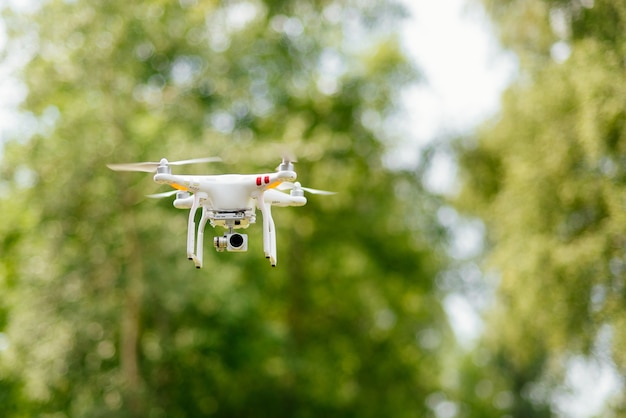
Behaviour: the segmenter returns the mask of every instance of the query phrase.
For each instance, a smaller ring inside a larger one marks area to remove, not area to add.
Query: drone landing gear
[[[219,252],[226,251],[241,252],[247,251],[248,238],[246,234],[240,234],[233,231],[236,226],[247,216],[240,212],[216,212],[209,209],[202,203],[209,197],[204,193],[195,193],[189,215],[188,224],[187,247],[187,255],[189,260],[193,261],[196,268],[200,269],[203,264],[203,252],[204,230],[207,223],[210,219],[218,219],[224,227],[229,231],[221,237],[214,237],[214,247]],[[271,206],[265,202],[262,192],[257,198],[257,204],[263,215],[263,245],[265,256],[269,260],[272,267],[276,267],[277,261],[276,234],[275,226],[271,212]],[[197,241],[196,234],[195,214],[202,205],[202,215],[197,231]]]
[[[193,195],[193,203],[190,211],[188,223],[187,252],[188,259],[193,261],[196,268],[200,269],[202,267],[203,249],[203,239],[204,229],[209,218],[209,212],[205,206],[202,207],[202,214],[198,230],[197,248],[196,249],[195,236],[196,229],[195,226],[195,215],[200,205],[201,199],[206,199],[207,195],[203,193],[197,193]]]
[[[263,220],[263,242],[265,257],[269,260],[272,267],[275,267],[277,263],[276,236],[275,227],[271,212],[271,205],[266,204],[263,193],[261,193],[257,198],[257,202],[262,214]]]

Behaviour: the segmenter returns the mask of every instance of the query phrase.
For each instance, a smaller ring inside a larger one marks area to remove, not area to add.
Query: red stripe
[[[262,178],[260,176],[256,178],[256,182],[257,186],[261,186],[262,182]]]
[[[269,176],[265,176],[264,180],[265,184],[268,184],[270,182],[270,178]]]

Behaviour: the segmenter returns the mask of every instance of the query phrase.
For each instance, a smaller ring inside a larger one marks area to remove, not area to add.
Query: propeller
[[[171,190],[171,191],[160,193],[146,195],[146,197],[151,198],[157,199],[162,198],[169,197],[174,195],[181,191],[177,190]]]
[[[108,164],[106,166],[115,171],[151,172],[155,172],[159,167],[176,166],[200,163],[217,162],[221,161],[221,158],[217,157],[203,157],[205,158],[200,158],[177,161],[169,162],[164,158],[159,162],[144,162],[132,163],[112,164]]]
[[[283,162],[298,162],[298,160],[294,153],[290,150],[286,149],[282,149],[281,153],[281,157]]]
[[[293,191],[302,190],[312,194],[327,195],[333,195],[337,193],[335,192],[329,191],[310,188],[306,187],[302,187],[299,182],[291,183],[293,182],[282,182],[276,189],[283,190],[291,190]]]
[[[283,149],[281,153],[282,160],[280,165],[275,169],[278,171],[294,171],[294,167],[293,163],[297,162],[297,159],[294,154],[287,150]]]

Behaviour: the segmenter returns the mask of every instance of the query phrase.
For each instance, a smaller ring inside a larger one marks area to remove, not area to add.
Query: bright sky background
[[[454,135],[468,132],[498,111],[500,95],[514,76],[517,66],[514,54],[503,52],[492,33],[492,26],[479,1],[451,0],[403,0],[413,17],[404,25],[402,35],[407,52],[414,57],[423,77],[423,82],[405,92],[404,101],[411,117],[413,141],[418,144],[426,144],[441,138],[449,138]],[[425,179],[427,186],[435,192],[447,193],[453,189],[454,162],[444,154],[436,156],[436,171]],[[415,153],[400,153],[406,160],[397,163],[414,165]]]
[[[403,35],[408,52],[414,56],[420,69],[424,74],[426,83],[408,93],[407,102],[416,118],[417,126],[415,134],[419,141],[428,142],[440,134],[470,130],[498,109],[500,94],[512,78],[516,68],[516,62],[513,54],[507,54],[500,49],[491,31],[491,24],[477,1],[451,0],[403,0],[414,17],[404,26]]]

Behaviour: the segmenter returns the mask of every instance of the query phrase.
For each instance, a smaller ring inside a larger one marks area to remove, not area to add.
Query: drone
[[[235,231],[247,228],[256,222],[256,208],[261,210],[263,225],[263,247],[265,255],[273,268],[277,265],[276,231],[270,207],[304,206],[307,202],[304,192],[331,196],[334,192],[303,187],[296,181],[297,175],[294,168],[295,159],[284,157],[275,172],[259,174],[185,175],[172,174],[172,166],[222,161],[219,157],[208,157],[171,162],[164,158],[157,162],[147,162],[106,165],[114,171],[124,171],[156,173],[153,178],[156,183],[171,186],[174,190],[147,196],[151,198],[163,198],[175,195],[173,206],[179,209],[189,209],[187,241],[187,256],[199,270],[203,264],[203,246],[204,230],[208,221],[212,227],[222,227],[228,231],[222,235],[214,237],[214,248],[219,252],[245,252],[248,248],[248,236]],[[195,221],[196,213],[202,207],[202,214],[197,230]]]

